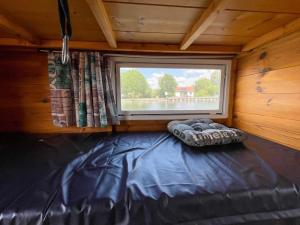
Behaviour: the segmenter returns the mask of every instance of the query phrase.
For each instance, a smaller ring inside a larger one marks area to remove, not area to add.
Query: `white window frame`
[[[112,58],[112,76],[114,84],[114,90],[116,98],[118,114],[121,120],[163,120],[178,119],[201,118],[209,118],[213,119],[222,118],[228,118],[229,97],[231,70],[231,59],[209,59],[181,57],[140,56],[113,56]],[[221,88],[220,95],[219,110],[170,110],[124,111],[121,110],[120,69],[122,67],[134,67],[175,68],[210,69],[219,69],[222,71],[221,76]]]

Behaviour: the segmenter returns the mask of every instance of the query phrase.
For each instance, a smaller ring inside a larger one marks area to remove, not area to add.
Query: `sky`
[[[133,69],[137,70],[142,73],[148,82],[151,88],[156,89],[160,86],[158,86],[158,81],[160,77],[161,77],[165,74],[169,74],[173,75],[177,82],[178,86],[190,86],[194,84],[196,80],[200,79],[201,78],[210,78],[210,74],[216,70],[210,69],[185,69],[179,68],[181,69],[173,68],[136,68],[122,67],[121,69],[121,73]]]

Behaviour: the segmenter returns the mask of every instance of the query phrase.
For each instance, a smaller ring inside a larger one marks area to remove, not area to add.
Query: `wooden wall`
[[[84,128],[58,128],[53,126],[50,111],[47,64],[48,65],[46,53],[42,53],[37,50],[16,51],[2,50],[0,53],[0,131],[18,131],[38,133],[67,132],[88,132],[92,129]],[[107,131],[111,130],[111,126],[106,129],[93,129],[93,131]]]
[[[267,44],[254,50],[249,54],[243,56],[238,60],[237,73],[236,91],[233,122],[235,126],[248,132],[293,148],[300,149],[300,32],[298,32]]]
[[[53,127],[50,110],[48,81],[47,62],[47,54],[39,52],[38,50],[12,50],[6,49],[0,51],[0,131],[18,131],[36,133],[55,133],[59,132],[63,133],[84,132],[91,132],[112,131],[112,126],[105,129],[97,128],[58,128],[54,126]],[[121,125],[114,128],[117,131],[155,131],[166,130],[166,125],[168,121],[122,121]],[[216,121],[230,125],[231,121],[231,116],[229,119]]]

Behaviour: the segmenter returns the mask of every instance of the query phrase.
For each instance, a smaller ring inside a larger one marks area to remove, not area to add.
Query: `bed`
[[[144,133],[49,135],[2,134],[0,138],[0,225],[33,225],[37,224],[62,225],[106,225],[110,224],[127,225],[159,225],[163,224],[206,225],[237,225],[300,224],[300,203],[299,184],[300,152],[251,136],[247,142],[243,143],[197,148],[188,147],[170,134],[165,132]]]

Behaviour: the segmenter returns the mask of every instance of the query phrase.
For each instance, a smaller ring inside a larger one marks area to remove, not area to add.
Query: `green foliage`
[[[151,97],[154,98],[158,98],[160,95],[160,89],[152,89],[151,93]]]
[[[159,79],[159,96],[162,97],[171,97],[175,96],[176,89],[177,85],[177,83],[173,76],[168,74],[165,74],[164,76]]]
[[[202,78],[196,81],[194,86],[195,96],[198,97],[215,96],[219,94],[220,90],[220,81],[218,81],[218,80],[220,76],[216,76],[215,79],[212,79]]]
[[[211,75],[211,82],[215,85],[220,85],[221,81],[221,76],[220,71],[216,70],[214,70]]]
[[[123,73],[121,73],[121,87],[122,93],[121,93],[123,98],[146,98],[151,97],[151,92],[152,92],[144,76],[137,70],[132,69],[134,70],[129,70]]]
[[[164,74],[158,81],[159,85],[159,89],[151,89],[147,81],[141,72],[135,69],[133,69],[125,72],[121,73],[121,82],[122,98],[153,98],[174,97],[176,91],[177,83],[175,79],[172,75],[168,74]],[[220,71],[216,70],[212,72],[211,79],[202,78],[196,81],[194,87],[195,97],[205,97],[210,96],[208,97],[219,95],[220,89],[221,77],[219,72]]]

